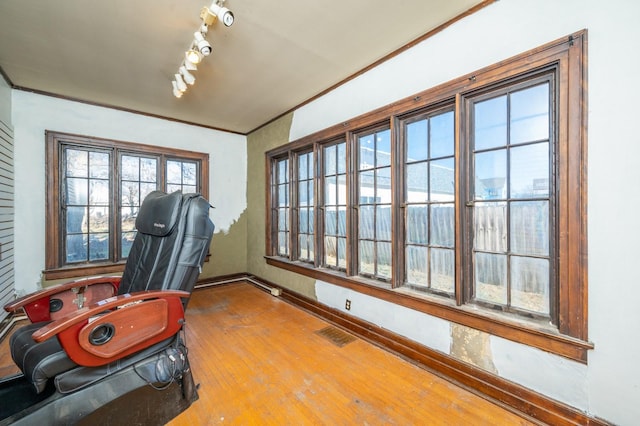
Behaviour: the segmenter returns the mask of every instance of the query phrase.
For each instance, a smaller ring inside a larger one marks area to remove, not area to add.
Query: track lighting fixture
[[[173,95],[177,98],[181,98],[183,94],[183,92],[178,89],[176,81],[172,81],[173,91]]]
[[[194,34],[194,43],[198,50],[203,56],[207,56],[212,52],[212,48],[210,44],[207,40],[205,40],[203,35],[200,31],[196,31]]]
[[[214,0],[209,7],[203,7],[200,13],[200,17],[202,22],[198,30],[194,32],[194,38],[185,54],[172,83],[173,89],[173,94],[176,98],[180,98],[190,85],[195,84],[195,77],[190,71],[197,71],[197,65],[201,62],[203,58],[210,55],[213,49],[211,43],[205,39],[210,26],[219,20],[227,27],[231,26],[234,21],[234,15],[228,8],[224,7],[225,0]]]
[[[183,79],[188,85],[192,85],[195,83],[195,79],[194,75],[189,72],[184,65],[183,65],[179,67],[179,72],[181,75]]]
[[[178,90],[182,91],[180,92],[184,92],[187,90],[187,86],[185,82],[180,74],[175,74],[175,80]]]

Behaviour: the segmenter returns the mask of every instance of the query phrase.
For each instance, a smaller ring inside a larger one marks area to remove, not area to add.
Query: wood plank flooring
[[[509,425],[528,425],[528,421],[494,404],[359,338],[341,347],[317,332],[331,325],[249,284],[242,283],[195,291],[187,311],[187,340],[194,377],[200,384],[200,400],[174,420],[171,425],[212,425],[221,424],[244,425]]]
[[[195,290],[187,310],[186,340],[194,378],[200,385],[199,400],[168,424],[173,426],[190,425],[528,425],[533,423],[380,348],[332,326],[326,322],[275,297],[248,283],[238,283]],[[7,338],[0,342],[0,370],[3,376],[14,370],[8,351]]]

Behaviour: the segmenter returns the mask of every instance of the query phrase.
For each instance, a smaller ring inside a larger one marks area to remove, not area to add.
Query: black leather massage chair
[[[50,425],[61,424],[164,424],[190,406],[198,397],[189,366],[186,347],[182,335],[186,306],[208,251],[214,228],[209,216],[209,202],[199,195],[154,191],[144,199],[136,219],[137,234],[121,277],[94,277],[55,286],[16,300],[4,306],[9,313],[24,309],[31,323],[15,331],[10,340],[11,357],[23,373],[0,379],[0,424]]]

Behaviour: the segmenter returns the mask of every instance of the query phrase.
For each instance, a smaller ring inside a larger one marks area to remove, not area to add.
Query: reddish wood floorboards
[[[528,425],[532,423],[501,407],[453,384],[364,340],[357,338],[341,347],[317,332],[331,325],[248,283],[238,283],[194,291],[187,312],[186,338],[194,378],[200,385],[199,400],[169,424],[173,426],[190,425]],[[14,370],[7,348],[8,338],[0,343],[0,371],[3,377]],[[339,337],[345,333],[340,330],[330,330]]]

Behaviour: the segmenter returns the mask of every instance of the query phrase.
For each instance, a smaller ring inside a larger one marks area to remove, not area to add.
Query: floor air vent
[[[329,326],[315,332],[317,334],[327,339],[338,347],[342,347],[353,341],[357,339],[355,337],[333,326]]]

